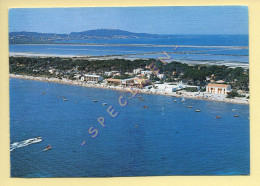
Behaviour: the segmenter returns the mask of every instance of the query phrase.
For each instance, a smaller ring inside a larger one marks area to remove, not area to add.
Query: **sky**
[[[47,33],[65,33],[85,31],[88,30],[104,28],[109,29],[118,29],[140,33],[163,34],[181,34],[185,35],[190,34],[248,34],[248,10],[247,6],[185,6],[175,6],[170,7],[107,7],[85,8],[30,8],[26,9],[22,8],[9,9],[9,32],[23,31]]]

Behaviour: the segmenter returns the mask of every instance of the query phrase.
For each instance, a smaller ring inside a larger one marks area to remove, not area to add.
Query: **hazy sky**
[[[135,32],[158,34],[248,34],[248,10],[246,6],[220,6],[208,7],[206,6],[192,7],[186,6],[188,7],[132,7],[93,8],[56,8],[26,9],[10,9],[9,14],[9,31],[25,31],[49,33],[66,33],[82,31],[101,28],[120,29],[128,31]]]

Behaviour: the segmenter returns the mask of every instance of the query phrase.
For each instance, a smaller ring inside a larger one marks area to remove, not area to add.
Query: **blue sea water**
[[[123,92],[105,89],[91,88],[52,83],[10,78],[10,125],[11,143],[17,142],[36,137],[41,136],[44,141],[11,151],[11,177],[94,177],[127,176],[179,175],[248,175],[250,171],[249,132],[249,106],[236,104],[187,99],[182,103],[179,98],[158,95],[138,94],[133,98],[128,99],[133,95],[129,92]],[[109,106],[113,106],[119,114],[116,118],[112,118],[106,111]],[[92,138],[88,131],[90,127],[96,128],[99,132],[97,138]],[[121,95],[129,102],[124,108],[119,105],[118,100]],[[100,116],[105,118],[105,127],[101,126],[97,120]],[[41,151],[50,144],[53,148],[48,151]],[[64,96],[69,100],[64,102],[60,96]],[[202,112],[194,112],[198,108]],[[150,108],[143,108],[144,104]],[[233,117],[236,113],[240,117]],[[193,105],[192,109],[186,106]],[[218,114],[221,118],[215,119]],[[101,103],[107,103],[106,107]],[[43,90],[47,94],[42,94]],[[85,141],[85,145],[81,145]]]
[[[218,61],[223,62],[234,62],[247,63],[249,62],[248,39],[248,35],[198,35],[184,36],[180,35],[170,39],[100,39],[78,40],[68,41],[68,44],[50,44],[42,44],[32,45],[28,44],[10,45],[9,52],[17,52],[39,54],[65,55],[78,56],[96,56],[119,55],[124,55],[129,58],[155,58],[162,57],[161,52],[167,52],[171,56],[173,60],[182,61],[182,60],[189,61],[200,60],[214,62]],[[124,46],[116,46],[113,44],[127,44]],[[155,54],[148,54],[150,53],[157,53]],[[69,44],[70,42],[75,44]],[[181,46],[177,48],[176,46]],[[104,44],[106,45],[99,45]]]

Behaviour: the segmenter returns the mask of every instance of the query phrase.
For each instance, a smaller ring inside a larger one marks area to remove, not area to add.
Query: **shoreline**
[[[181,95],[177,94],[174,92],[169,93],[161,91],[153,91],[146,89],[133,88],[133,91],[136,91],[138,95],[138,93],[161,95],[175,97],[192,99],[210,101],[224,102],[228,103],[239,104],[249,105],[249,99],[243,98],[236,98],[232,99],[228,98],[227,99],[225,95],[220,95],[207,93],[203,92],[199,93],[197,92],[193,92],[177,91],[182,93],[181,94]],[[100,88],[114,90],[128,92],[130,91],[127,88],[123,87],[109,85],[101,84],[88,84],[88,83],[77,80],[70,80],[65,78],[61,79],[56,78],[38,77],[31,76],[25,75],[9,74],[9,78],[15,78],[32,80],[56,83],[86,87],[91,88]]]

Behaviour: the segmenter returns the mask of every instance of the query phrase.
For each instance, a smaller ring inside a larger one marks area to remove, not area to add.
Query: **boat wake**
[[[18,148],[24,147],[32,144],[41,142],[42,140],[42,138],[40,137],[36,138],[33,138],[25,140],[20,142],[16,142],[10,145],[10,151],[12,151]]]

